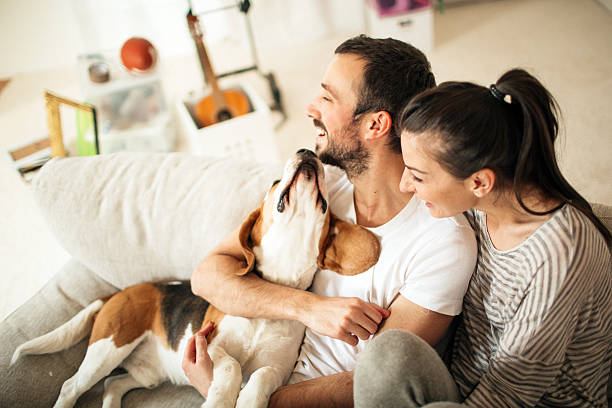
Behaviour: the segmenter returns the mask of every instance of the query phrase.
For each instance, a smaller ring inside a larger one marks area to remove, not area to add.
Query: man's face
[[[315,147],[316,152],[324,163],[337,166],[345,170],[350,177],[359,175],[366,170],[369,153],[364,146],[361,137],[361,127],[362,121],[353,117],[363,74],[364,62],[355,55],[347,54],[339,54],[334,57],[325,73],[320,92],[310,104],[307,109],[307,114],[312,119],[317,132]]]

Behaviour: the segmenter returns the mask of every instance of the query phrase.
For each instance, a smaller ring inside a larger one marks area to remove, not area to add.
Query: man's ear
[[[318,260],[318,264],[320,268],[334,271],[342,275],[350,276],[359,274],[366,271],[373,266],[377,262],[380,255],[381,247],[379,240],[372,232],[358,225],[349,223],[339,219],[330,212],[328,228],[326,236],[322,238]]]
[[[467,180],[467,186],[470,191],[478,198],[482,198],[486,196],[493,188],[495,184],[495,173],[491,169],[485,168],[474,172]]]
[[[372,140],[377,139],[388,134],[391,129],[392,125],[392,121],[391,117],[389,113],[383,110],[368,114],[366,118],[366,127],[367,125],[365,140]]]
[[[252,249],[254,245],[258,245],[261,241],[261,237],[262,221],[261,217],[262,211],[262,207],[259,207],[251,213],[242,224],[239,233],[239,239],[242,250],[246,260],[246,266],[236,273],[239,275],[244,275],[253,270],[255,266],[255,256]]]

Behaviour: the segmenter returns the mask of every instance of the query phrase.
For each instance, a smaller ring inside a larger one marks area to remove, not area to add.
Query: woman
[[[398,331],[381,334],[360,356],[355,373],[355,406],[423,406],[434,401],[456,401],[472,407],[596,407],[607,406],[606,395],[612,349],[612,277],[610,271],[610,233],[594,214],[586,200],[572,188],[559,171],[554,152],[554,144],[558,130],[558,108],[553,98],[537,79],[519,68],[506,73],[490,88],[459,82],[444,83],[415,97],[401,115],[401,141],[405,167],[401,185],[402,191],[412,191],[426,203],[434,217],[447,217],[466,211],[479,241],[478,263],[464,301],[463,321],[456,334],[450,372],[430,348],[414,336]],[[449,402],[430,405],[438,407],[462,405]]]

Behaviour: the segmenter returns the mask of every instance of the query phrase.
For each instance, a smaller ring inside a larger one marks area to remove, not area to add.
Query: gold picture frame
[[[92,114],[93,122],[94,139],[96,154],[100,154],[96,110],[93,106],[79,103],[69,99],[59,96],[46,90],[44,96],[46,109],[51,153],[51,157],[65,157],[67,156],[64,144],[60,112],[60,106],[64,104]]]

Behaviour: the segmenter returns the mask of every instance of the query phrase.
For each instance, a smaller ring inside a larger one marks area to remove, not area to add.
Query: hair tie
[[[512,103],[512,96],[509,94],[503,92],[498,89],[494,83],[490,87],[490,91],[493,96],[500,101],[510,104]]]

